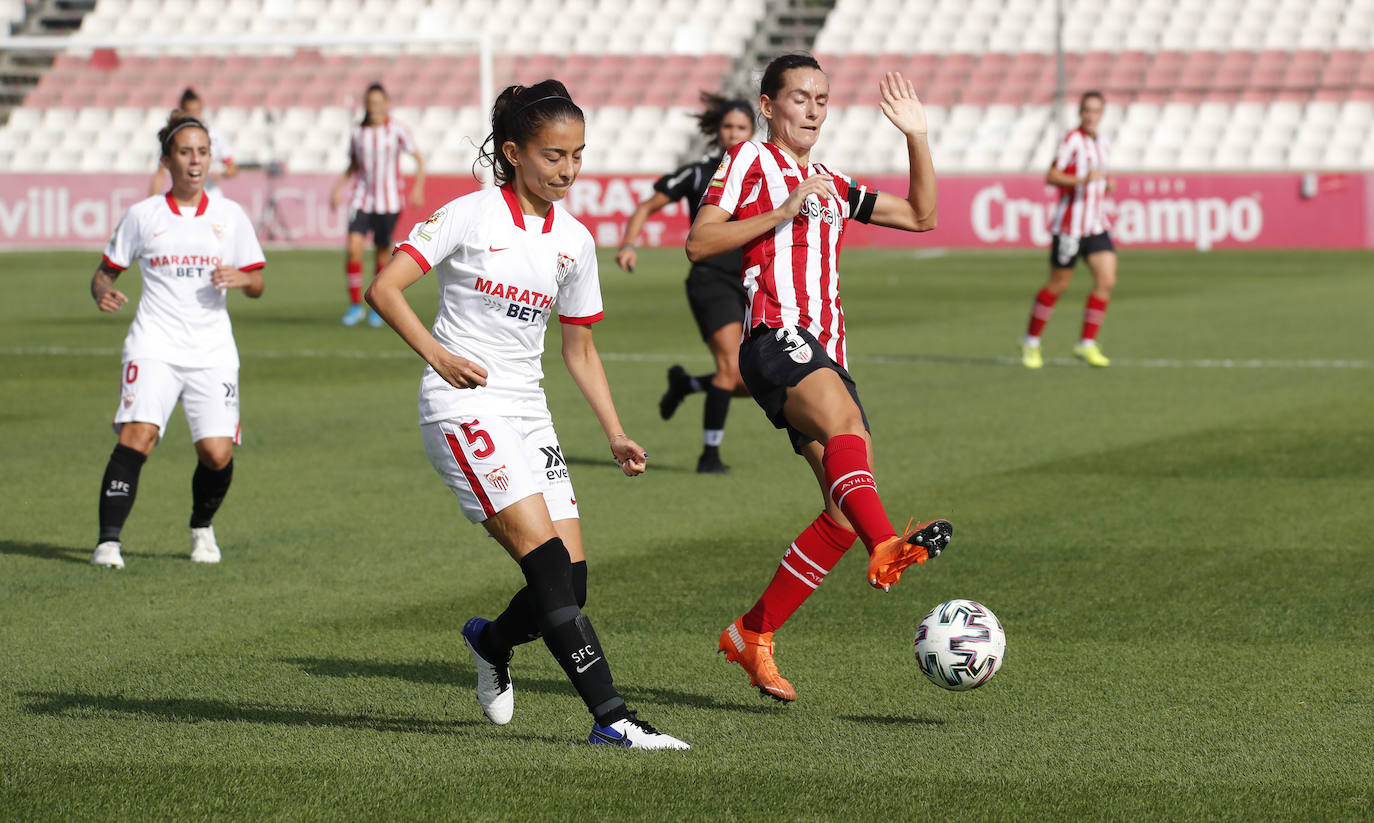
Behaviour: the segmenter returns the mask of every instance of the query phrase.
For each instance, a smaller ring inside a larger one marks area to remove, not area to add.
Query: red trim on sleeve
[[[562,315],[558,316],[561,323],[576,325],[590,325],[600,321],[604,318],[604,312],[599,312],[594,315],[583,317],[575,317]]]
[[[260,261],[238,269],[242,272],[249,272],[259,270],[265,268],[265,261]]]
[[[125,271],[127,267],[120,266],[112,262],[107,255],[102,254],[102,261],[104,266],[119,272]]]
[[[406,252],[421,268],[423,272],[427,273],[431,268],[429,262],[425,259],[424,255],[408,243],[403,243],[396,247],[396,251]]]

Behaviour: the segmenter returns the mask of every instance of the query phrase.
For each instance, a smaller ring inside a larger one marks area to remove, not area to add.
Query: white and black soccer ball
[[[977,688],[987,682],[1000,668],[1005,656],[1005,633],[999,620],[988,608],[972,600],[956,599],[939,604],[922,619],[915,636],[914,647],[916,660],[925,676],[936,685],[948,690],[961,691]]]

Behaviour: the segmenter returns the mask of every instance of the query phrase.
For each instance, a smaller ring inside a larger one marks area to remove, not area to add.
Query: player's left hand
[[[422,183],[417,183],[412,186],[409,199],[412,206],[418,207],[422,205],[424,201],[424,187]]]
[[[626,476],[634,477],[644,473],[647,468],[648,455],[644,451],[640,445],[622,434],[613,437],[610,442],[612,454]]]
[[[916,93],[914,85],[909,81],[905,80],[899,72],[888,72],[879,84],[881,97],[880,108],[890,121],[905,134],[912,137],[926,136],[928,129],[927,121],[923,106]]]
[[[221,265],[214,270],[211,275],[211,284],[218,289],[239,288],[253,284],[253,279],[251,273],[241,271],[233,266]]]

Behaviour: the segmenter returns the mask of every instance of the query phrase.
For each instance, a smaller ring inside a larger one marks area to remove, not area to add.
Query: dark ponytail
[[[173,109],[166,124],[157,134],[161,149],[161,156],[166,157],[170,156],[174,137],[176,133],[187,128],[198,128],[206,132],[208,138],[208,129],[201,121],[186,114],[179,109]]]
[[[703,91],[699,96],[704,107],[702,112],[695,115],[700,133],[718,142],[720,128],[726,115],[732,111],[738,111],[744,114],[750,122],[751,130],[755,128],[755,113],[751,104],[743,99],[734,99]]]
[[[815,58],[807,54],[793,53],[779,56],[770,62],[763,73],[760,86],[761,94],[775,100],[783,89],[784,76],[787,71],[798,68],[809,68],[817,70],[822,70],[820,65]]]
[[[565,86],[555,79],[547,79],[532,86],[512,85],[503,90],[494,103],[491,115],[492,130],[480,148],[477,163],[491,167],[497,184],[504,185],[515,177],[515,168],[506,157],[502,148],[507,141],[522,146],[548,123],[569,119],[585,122],[584,113],[572,100]]]

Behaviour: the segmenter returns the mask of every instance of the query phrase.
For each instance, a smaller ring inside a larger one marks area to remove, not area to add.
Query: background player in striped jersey
[[[178,103],[177,110],[183,114],[199,121],[206,126],[210,137],[211,156],[214,163],[205,178],[205,190],[213,195],[219,188],[219,180],[232,178],[239,172],[233,157],[233,150],[227,138],[218,130],[206,121],[203,115],[204,111],[203,101],[192,88],[188,87],[183,92]],[[165,193],[167,169],[160,161],[150,182],[149,195],[153,196]]]
[[[424,197],[425,169],[423,159],[408,128],[389,116],[389,97],[381,84],[375,83],[368,87],[365,96],[365,114],[360,124],[353,129],[349,151],[349,166],[335,186],[331,198],[333,208],[340,208],[343,187],[351,180],[355,181],[350,207],[346,251],[346,274],[350,307],[341,320],[346,327],[361,323],[366,314],[362,302],[362,265],[366,235],[372,234],[375,251],[374,272],[379,272],[390,257],[395,226],[404,205],[400,161],[401,153],[411,154],[416,163],[416,172],[409,199],[412,205],[421,205]],[[367,318],[371,326],[380,328],[383,319],[374,311]]]
[[[1108,145],[1098,132],[1104,109],[1104,97],[1099,91],[1087,91],[1080,100],[1080,125],[1066,136],[1046,176],[1046,182],[1060,188],[1060,196],[1051,219],[1050,273],[1048,282],[1036,295],[1022,349],[1022,362],[1028,368],[1037,369],[1043,366],[1040,343],[1041,334],[1058,298],[1068,288],[1078,259],[1085,259],[1094,279],[1094,287],[1086,302],[1079,343],[1072,349],[1075,355],[1093,366],[1106,368],[1111,362],[1101,351],[1096,340],[1116,280],[1117,260],[1104,208],[1105,195],[1114,190],[1114,182],[1107,177]]]
[[[881,110],[907,138],[910,188],[905,198],[873,191],[811,159],[829,103],[829,81],[813,57],[793,54],[774,59],[762,75],[760,109],[769,126],[767,142],[746,141],[728,151],[712,181],[686,243],[692,261],[743,246],[743,277],[749,299],[747,337],[740,346],[740,366],[744,381],[776,427],[787,429],[795,451],[807,460],[820,484],[825,510],[790,544],[771,582],[755,605],[720,634],[719,649],[748,672],[752,684],[777,700],[794,701],[797,692],[779,673],[773,656],[773,634],[823,580],[858,536],[869,552],[868,579],[872,586],[888,590],[908,567],[941,553],[953,531],[944,519],[918,523],[899,536],[885,513],[872,471],[874,449],[856,387],[846,368],[845,324],[838,290],[840,241],[850,219],[910,231],[928,231],[936,227],[936,181],[929,149],[926,117],[913,85],[892,72],[880,81]]]
[[[113,422],[119,439],[105,469],[99,505],[100,536],[91,561],[96,566],[122,568],[121,531],[134,503],[141,467],[160,438],[175,405],[181,402],[198,458],[192,480],[191,561],[217,563],[221,558],[211,522],[231,485],[234,446],[239,440],[239,361],[227,308],[226,290],[239,289],[253,299],[262,295],[264,258],[249,217],[236,202],[203,191],[212,159],[209,132],[201,122],[176,112],[158,135],[163,163],[171,174],[171,191],[134,204],[119,223],[91,280],[91,294],[101,312],[116,312],[128,299],[112,285],[119,275],[137,260],[143,281],[142,297],[124,343],[120,400]]]
[[[495,621],[472,617],[461,632],[477,669],[477,696],[486,716],[498,725],[509,722],[514,708],[509,664],[515,646],[542,637],[595,718],[588,742],[636,748],[689,748],[635,717],[614,687],[608,663],[589,619],[580,611],[586,600],[586,565],[575,495],[540,383],[545,330],[555,305],[560,317],[563,361],[606,432],[611,453],[628,477],[645,472],[647,454],[623,433],[590,326],[603,317],[595,248],[591,233],[559,204],[580,171],[585,129],[583,114],[557,80],[547,80],[530,87],[508,86],[493,105],[490,149],[483,148],[499,186],[452,200],[414,230],[368,290],[368,301],[427,363],[419,398],[422,439],[432,464],[456,495],[467,518],[482,525],[519,564],[527,582]],[[402,294],[432,267],[439,277],[440,306],[432,331],[426,329]]]
[[[715,360],[715,372],[694,378],[679,364],[668,370],[668,389],[659,402],[660,415],[668,420],[687,394],[703,391],[707,394],[703,415],[703,451],[696,466],[699,473],[727,474],[729,470],[722,462],[718,453],[732,396],[747,396],[748,391],[738,373],[738,346],[743,333],[742,321],[746,300],[740,277],[742,255],[738,248],[692,265],[686,283],[688,300],[702,337]],[[714,140],[717,151],[661,177],[654,185],[655,194],[639,205],[629,220],[615,261],[624,270],[633,272],[637,259],[635,244],[647,218],[670,203],[686,198],[693,220],[708,185],[724,151],[754,135],[754,111],[748,101],[702,93],[703,110],[697,117],[700,132]]]

